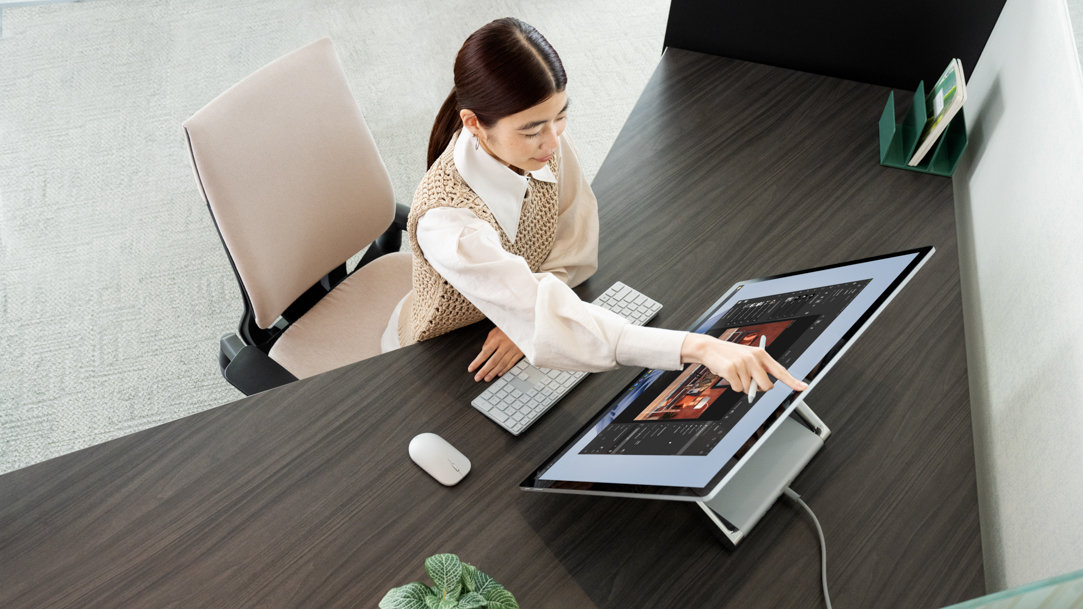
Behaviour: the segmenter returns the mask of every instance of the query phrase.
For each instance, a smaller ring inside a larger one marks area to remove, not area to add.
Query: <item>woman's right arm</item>
[[[683,363],[704,364],[714,373],[726,379],[735,390],[746,392],[753,378],[763,391],[771,387],[770,374],[799,391],[803,386],[762,349],[727,342],[706,335],[633,325],[615,314],[583,301],[564,283],[549,273],[532,273],[522,258],[503,250],[494,229],[465,209],[438,208],[427,212],[418,222],[417,238],[424,255],[437,271],[476,306],[523,351],[531,362],[544,367],[593,371],[609,369],[619,364],[665,369],[679,369]]]

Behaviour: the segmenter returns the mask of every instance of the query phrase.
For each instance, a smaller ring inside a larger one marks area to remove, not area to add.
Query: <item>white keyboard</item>
[[[474,407],[514,435],[518,435],[544,414],[585,377],[589,373],[564,371],[540,368],[530,364],[523,358],[509,371],[492,382],[472,403]],[[620,282],[616,282],[592,303],[621,315],[636,325],[644,325],[654,317],[662,307],[661,304]]]

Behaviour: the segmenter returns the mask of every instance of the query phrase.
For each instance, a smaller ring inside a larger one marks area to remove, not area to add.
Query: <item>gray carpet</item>
[[[495,0],[435,1],[324,0],[152,1],[95,1],[4,9],[0,56],[0,424],[0,472],[6,472],[241,398],[219,375],[216,359],[218,336],[235,328],[241,302],[234,278],[194,181],[180,127],[181,121],[232,84],[277,57],[327,34],[334,39],[356,96],[388,165],[398,200],[408,202],[424,168],[424,150],[434,113],[450,89],[453,56],[469,32],[494,18],[513,14],[535,25],[559,51],[569,75],[570,124],[589,179],[594,176],[660,55],[668,4],[665,0],[516,2]]]

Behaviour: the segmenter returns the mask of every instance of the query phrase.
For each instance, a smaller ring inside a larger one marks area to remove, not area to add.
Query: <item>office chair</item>
[[[284,56],[248,76],[207,104],[183,123],[196,180],[212,216],[239,283],[245,307],[236,333],[221,338],[219,360],[224,378],[248,395],[380,354],[380,336],[395,305],[410,289],[411,257],[399,250],[409,208],[395,203],[388,174],[361,113],[349,89],[344,72],[330,40],[325,38]],[[346,262],[368,246],[355,271],[347,274]]]

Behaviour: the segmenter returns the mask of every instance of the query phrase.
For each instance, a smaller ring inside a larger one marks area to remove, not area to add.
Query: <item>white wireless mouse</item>
[[[414,437],[409,444],[409,453],[412,460],[439,482],[446,486],[452,486],[458,483],[470,471],[471,465],[470,460],[444,439],[435,433],[423,433]]]

